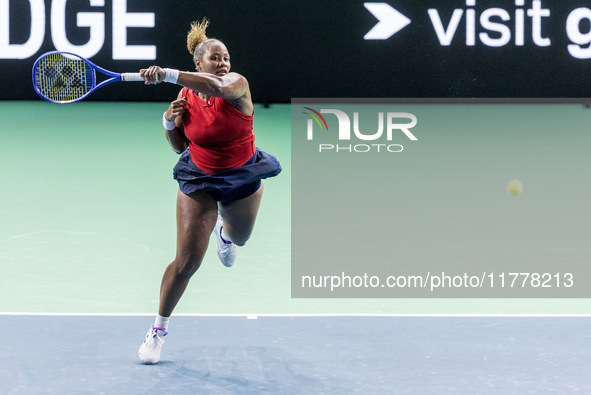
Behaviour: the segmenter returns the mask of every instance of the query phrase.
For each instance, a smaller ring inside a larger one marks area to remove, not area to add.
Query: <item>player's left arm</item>
[[[179,71],[176,83],[209,96],[214,96],[233,101],[247,96],[249,92],[249,84],[245,77],[237,73],[231,72],[222,76],[218,76],[213,74],[197,72],[189,72]],[[146,84],[157,84],[165,80],[166,74],[165,70],[157,66],[152,66],[147,69],[140,70],[140,74],[145,80]]]
[[[231,72],[222,76],[218,76],[213,74],[197,72],[185,72],[177,71],[178,75],[176,83],[198,92],[211,96],[222,98],[226,100],[241,112],[249,116],[253,114],[253,106],[248,82],[246,78],[240,74]],[[145,80],[145,84],[157,84],[164,81],[168,72],[157,66],[152,66],[147,69],[140,70],[140,74]]]
[[[248,93],[249,87],[248,82],[245,77],[237,73],[231,72],[222,76],[218,76],[206,73],[190,72],[180,72],[177,83],[188,88],[209,96],[219,97],[230,101],[239,99],[243,97]]]

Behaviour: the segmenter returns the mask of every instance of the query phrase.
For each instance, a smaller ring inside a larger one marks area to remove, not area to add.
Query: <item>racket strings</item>
[[[65,102],[77,99],[88,93],[94,86],[95,80],[94,75],[94,71],[84,60],[73,57],[67,57],[61,54],[52,54],[40,60],[36,66],[35,75],[37,86],[40,92],[50,99],[61,102]]]

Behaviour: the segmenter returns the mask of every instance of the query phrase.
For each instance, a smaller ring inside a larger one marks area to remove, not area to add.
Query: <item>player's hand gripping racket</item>
[[[41,55],[33,65],[32,76],[34,88],[38,95],[48,101],[56,103],[69,103],[82,100],[96,90],[110,83],[117,81],[145,81],[138,73],[114,73],[98,66],[78,55],[65,52],[53,51]],[[110,78],[97,84],[96,74],[97,70]]]

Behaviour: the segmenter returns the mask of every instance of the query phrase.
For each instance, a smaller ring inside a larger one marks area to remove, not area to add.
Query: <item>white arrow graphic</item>
[[[405,16],[395,9],[386,3],[364,3],[365,8],[371,12],[378,20],[378,22],[364,37],[365,40],[386,40],[406,26],[411,23],[410,19]]]

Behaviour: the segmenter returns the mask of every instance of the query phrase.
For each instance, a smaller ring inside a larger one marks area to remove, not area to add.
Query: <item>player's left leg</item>
[[[230,241],[238,246],[244,246],[252,234],[263,193],[263,186],[261,181],[260,188],[253,194],[245,198],[229,202],[218,203],[219,212],[223,220],[223,235],[227,235]]]

